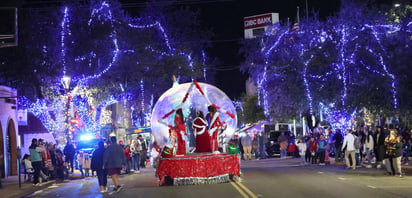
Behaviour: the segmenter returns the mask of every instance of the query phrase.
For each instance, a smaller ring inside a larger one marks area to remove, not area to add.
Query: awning
[[[146,133],[151,133],[151,127],[144,127],[140,128],[130,128],[126,129],[127,134],[131,134]]]
[[[268,121],[264,121],[257,123],[243,128],[239,130],[241,131],[240,132],[256,133],[263,132],[264,132],[264,125],[266,124],[270,124],[270,122]]]

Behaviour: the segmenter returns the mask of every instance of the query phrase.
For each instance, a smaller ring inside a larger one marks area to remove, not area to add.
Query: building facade
[[[18,134],[17,115],[17,91],[9,87],[4,86],[0,86],[0,170],[2,178],[9,176],[18,174],[18,160],[17,149],[20,145]]]

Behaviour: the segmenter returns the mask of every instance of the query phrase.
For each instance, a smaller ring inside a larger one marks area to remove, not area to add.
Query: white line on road
[[[371,185],[367,185],[367,187],[371,188],[376,189],[377,187]]]
[[[340,180],[346,180],[346,178],[340,177],[337,178]]]

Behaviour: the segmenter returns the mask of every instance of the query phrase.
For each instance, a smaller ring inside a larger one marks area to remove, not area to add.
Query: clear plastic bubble
[[[181,104],[182,101],[189,88],[192,83],[186,83],[182,84],[176,84],[164,93],[162,95],[156,103],[153,110],[151,123],[152,135],[154,136],[155,140],[160,147],[165,146],[169,138],[169,128],[158,122],[162,117]],[[225,130],[226,136],[225,138],[226,142],[232,138],[237,126],[237,119],[235,107],[230,99],[223,91],[212,85],[204,83],[198,83],[202,90],[208,98],[210,102],[218,106],[222,109],[235,115],[233,119],[227,114],[220,111],[220,121],[227,123],[227,129]],[[196,115],[196,111],[202,110],[205,117],[208,112],[207,109],[208,105],[207,100],[202,95],[198,89],[193,84],[193,87],[189,94],[188,98],[182,107],[186,123],[187,132],[190,142],[190,146],[194,146],[194,139],[192,131],[192,122]],[[174,113],[163,120],[170,125],[174,126]]]

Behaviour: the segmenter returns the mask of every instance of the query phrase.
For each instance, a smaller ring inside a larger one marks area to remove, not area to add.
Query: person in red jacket
[[[196,138],[195,143],[195,152],[198,153],[211,152],[210,141],[210,139],[207,128],[207,122],[204,120],[202,111],[198,111],[200,112],[197,112],[197,116],[193,121],[193,127],[194,131],[193,131]]]
[[[178,109],[175,114],[175,126],[171,128],[171,133],[173,133],[175,135],[177,144],[176,153],[176,155],[184,155],[186,152],[186,143],[187,139],[186,128],[184,120],[183,113],[182,109]]]
[[[130,145],[126,145],[124,151],[126,159],[126,173],[130,173],[130,170],[132,161],[130,153]]]
[[[311,154],[312,164],[315,164],[316,162],[316,156],[317,158],[316,153],[318,148],[318,144],[314,137],[311,137],[309,143],[309,150]]]
[[[218,136],[219,131],[220,129],[223,125],[219,117],[219,113],[215,107],[211,105],[208,108],[209,113],[206,115],[206,119],[208,123],[209,129],[208,127],[208,132],[210,136],[210,145],[212,152],[214,152],[219,153]]]

